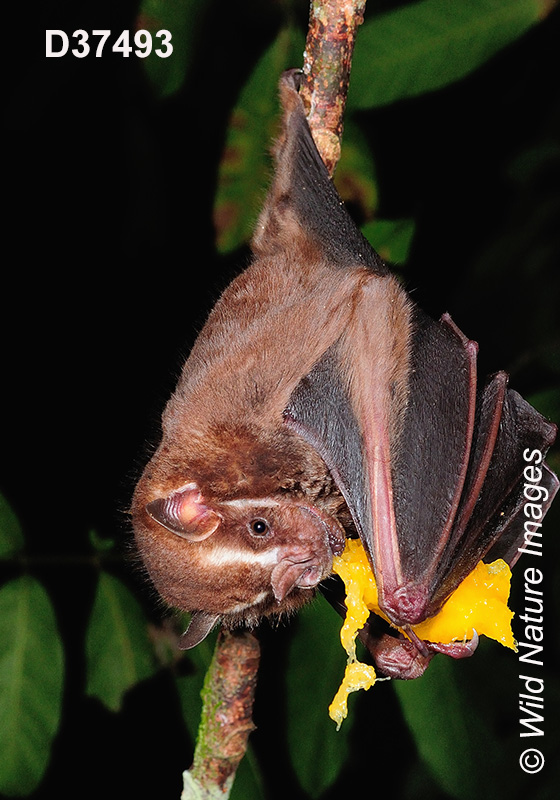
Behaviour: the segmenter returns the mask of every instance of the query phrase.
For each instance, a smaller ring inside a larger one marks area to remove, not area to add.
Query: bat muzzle
[[[281,603],[294,588],[310,589],[315,588],[330,572],[332,568],[332,557],[326,553],[322,555],[313,555],[302,560],[297,560],[297,556],[285,557],[276,565],[272,572],[271,579],[272,591],[277,602]]]

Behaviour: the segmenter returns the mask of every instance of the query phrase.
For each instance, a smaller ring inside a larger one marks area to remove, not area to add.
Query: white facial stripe
[[[228,610],[229,613],[235,613],[239,612],[256,605],[261,602],[271,594],[267,591],[264,591],[259,594],[250,602],[237,604],[229,609]]]
[[[221,505],[242,508],[248,508],[256,506],[263,507],[275,507],[281,505],[280,501],[269,498],[261,499],[244,498],[225,501]]]
[[[204,553],[204,559],[208,565],[217,567],[226,566],[233,564],[242,564],[268,566],[276,564],[278,557],[278,548],[273,548],[257,552],[253,552],[249,549],[245,549],[221,546],[217,546]]]

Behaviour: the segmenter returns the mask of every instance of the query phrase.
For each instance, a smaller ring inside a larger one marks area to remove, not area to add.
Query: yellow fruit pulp
[[[448,599],[438,614],[416,625],[411,626],[416,636],[426,641],[445,643],[470,640],[476,631],[498,641],[505,646],[515,650],[516,646],[511,628],[512,613],[507,606],[512,571],[502,559],[488,564],[480,562]],[[379,607],[376,582],[365,551],[359,539],[348,539],[343,553],[333,559],[333,570],[345,583],[347,614],[340,633],[342,644],[348,655],[346,671],[341,685],[328,711],[338,728],[347,714],[347,701],[349,693],[361,688],[368,689],[375,683],[376,678],[374,668],[357,661],[355,639],[371,611],[387,619]]]

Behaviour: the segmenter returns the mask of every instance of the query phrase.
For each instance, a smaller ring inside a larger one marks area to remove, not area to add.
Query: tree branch
[[[304,80],[300,91],[307,113],[308,122],[318,149],[331,175],[340,157],[343,122],[353,52],[357,28],[363,21],[366,0],[311,0],[310,17],[304,60]]]
[[[229,796],[237,768],[246,750],[249,734],[254,728],[252,721],[252,710],[260,656],[260,646],[255,636],[248,632],[236,633],[221,631],[218,637],[212,662],[206,676],[203,691],[203,707],[193,764],[190,770],[184,773],[184,787],[181,800],[223,800]]]

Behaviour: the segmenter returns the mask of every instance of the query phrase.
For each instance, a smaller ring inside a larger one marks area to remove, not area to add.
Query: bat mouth
[[[340,556],[344,550],[346,541],[345,533],[331,527],[328,531],[328,543],[331,551],[334,556]]]
[[[302,510],[306,512],[320,522],[326,535],[326,541],[330,550],[334,556],[341,555],[345,547],[346,539],[346,535],[344,529],[336,519],[324,513],[316,507],[306,506],[301,506]]]
[[[272,590],[277,603],[281,603],[293,589],[312,589],[332,573],[332,557],[341,554],[344,549],[346,539],[344,530],[337,520],[316,507],[301,505],[300,509],[319,523],[319,530],[315,529],[307,542],[303,536],[299,544],[285,549],[279,555],[279,560],[271,575]]]

